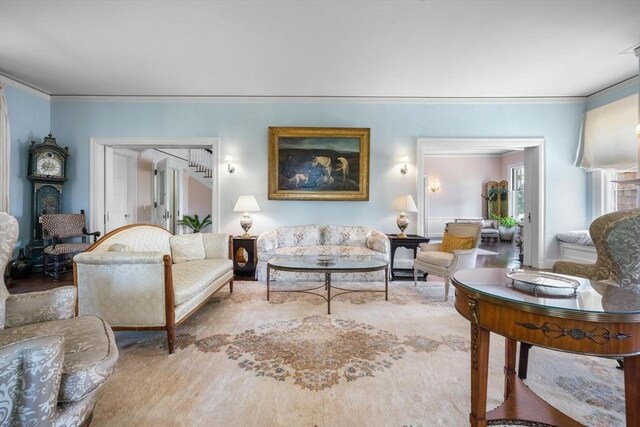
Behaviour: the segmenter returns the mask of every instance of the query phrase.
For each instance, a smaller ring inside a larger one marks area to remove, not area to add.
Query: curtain
[[[601,169],[628,170],[638,168],[638,145],[636,131],[638,124],[638,93],[586,112],[581,138],[581,145],[577,165],[590,170]]]
[[[8,109],[5,94],[5,86],[0,82],[0,211],[9,212],[10,208],[10,154],[11,146],[9,120]]]

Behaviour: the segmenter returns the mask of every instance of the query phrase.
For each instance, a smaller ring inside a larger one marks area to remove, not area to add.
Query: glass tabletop
[[[381,270],[387,267],[388,262],[380,260],[372,260],[365,257],[360,258],[356,256],[343,257],[339,256],[325,256],[319,255],[317,256],[303,256],[281,257],[275,256],[268,261],[268,266],[277,269],[289,269],[297,271],[370,271]]]
[[[640,315],[640,293],[606,285],[601,282],[594,282],[584,278],[562,275],[556,275],[559,279],[577,282],[574,295],[574,290],[566,294],[559,294],[552,291],[548,295],[543,292],[533,292],[533,287],[526,287],[531,283],[526,283],[531,277],[525,278],[525,283],[519,283],[507,276],[516,277],[535,276],[536,271],[528,270],[526,275],[521,276],[512,274],[514,270],[495,268],[481,268],[458,271],[453,275],[453,283],[479,294],[518,304],[522,307],[554,309],[565,310],[597,315],[611,314],[630,315],[634,317]],[[546,283],[553,274],[545,272],[539,272],[542,278],[541,283]]]

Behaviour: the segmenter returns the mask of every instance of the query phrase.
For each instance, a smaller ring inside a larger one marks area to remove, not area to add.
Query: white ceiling
[[[586,96],[638,74],[638,60],[630,49],[640,43],[640,0],[513,0],[333,1],[311,0],[286,1],[100,0],[0,0],[0,73],[55,95],[297,96],[420,97],[529,97]]]

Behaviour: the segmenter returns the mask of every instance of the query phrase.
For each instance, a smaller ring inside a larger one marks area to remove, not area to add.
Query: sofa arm
[[[370,236],[367,240],[366,244],[368,248],[385,254],[390,254],[390,241],[387,235],[381,232],[377,231],[373,231]]]
[[[8,297],[6,302],[5,327],[10,328],[24,325],[72,318],[75,314],[76,296],[76,289],[72,286],[65,286],[45,291],[11,295]]]
[[[259,254],[264,252],[268,252],[277,248],[278,247],[277,242],[277,235],[275,230],[265,232],[260,235],[257,240],[257,250]]]
[[[165,287],[173,282],[165,277],[165,270],[172,274],[171,257],[160,252],[108,252],[95,254],[90,251],[74,256],[74,278],[78,291],[78,315],[93,315],[101,318],[114,327],[145,327],[166,325],[166,314],[165,309],[167,299],[173,301],[172,293],[165,299]],[[171,285],[170,292],[174,293]]]

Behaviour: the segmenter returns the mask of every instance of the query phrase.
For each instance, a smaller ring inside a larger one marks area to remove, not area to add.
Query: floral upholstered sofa
[[[390,249],[390,243],[388,238],[384,233],[363,226],[317,225],[302,225],[298,226],[284,226],[262,233],[257,240],[258,261],[256,270],[257,280],[266,281],[268,261],[275,256],[284,257],[310,256],[333,257],[339,257],[356,261],[373,260],[381,260],[389,263]],[[345,281],[384,281],[384,271],[358,273],[337,273],[332,275],[332,280]],[[323,280],[320,274],[306,273],[297,273],[272,270],[270,280],[279,280],[318,281]]]

